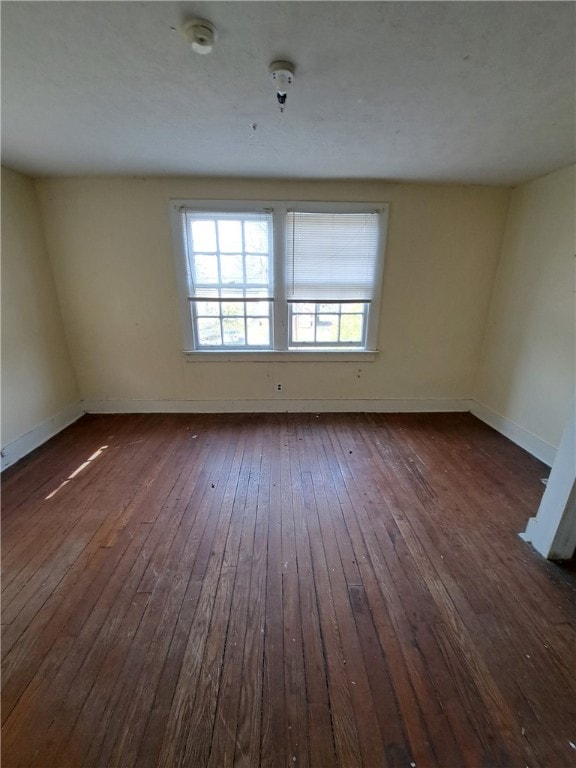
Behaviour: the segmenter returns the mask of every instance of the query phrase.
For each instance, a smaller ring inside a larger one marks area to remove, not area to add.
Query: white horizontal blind
[[[341,301],[370,302],[373,296],[379,245],[379,212],[353,213],[323,213],[288,211],[286,223],[286,242],[285,265],[287,300],[291,302],[320,302]]]
[[[272,300],[273,272],[272,243],[272,211],[256,212],[224,212],[197,210],[184,210],[184,228],[186,248],[186,265],[189,301],[219,301],[223,300],[246,301]]]

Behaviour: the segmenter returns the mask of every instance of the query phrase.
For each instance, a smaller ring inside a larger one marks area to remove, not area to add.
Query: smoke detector
[[[184,31],[192,49],[196,52],[202,54],[206,54],[211,52],[216,38],[216,30],[213,24],[207,20],[194,18],[185,23],[184,27]]]
[[[269,72],[275,86],[277,100],[280,106],[280,111],[283,112],[286,101],[288,88],[293,83],[295,68],[291,62],[282,60],[272,62],[269,67]]]

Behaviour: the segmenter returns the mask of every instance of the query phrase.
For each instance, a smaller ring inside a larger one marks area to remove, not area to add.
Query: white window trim
[[[195,362],[290,362],[297,358],[299,362],[354,362],[361,361],[368,362],[376,360],[377,350],[350,350],[316,349],[295,349],[280,351],[267,349],[258,351],[253,350],[236,350],[182,351],[188,361]]]
[[[170,210],[176,268],[178,306],[184,354],[191,361],[259,361],[263,362],[296,360],[303,361],[340,361],[374,360],[377,352],[377,343],[389,213],[389,203],[360,202],[356,203],[319,201],[283,200],[215,200],[171,199]],[[284,247],[286,213],[290,209],[323,213],[353,213],[376,211],[380,214],[380,233],[374,293],[370,308],[365,347],[361,349],[326,348],[288,349],[288,337],[285,282],[284,277],[284,259],[276,256],[283,253]],[[212,212],[216,211],[246,213],[273,209],[274,257],[272,261],[274,291],[272,332],[274,349],[258,350],[251,349],[243,350],[199,350],[194,347],[193,325],[189,305],[186,266],[185,242],[182,213],[185,209]]]

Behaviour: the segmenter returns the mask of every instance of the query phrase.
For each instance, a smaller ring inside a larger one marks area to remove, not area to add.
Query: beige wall
[[[575,198],[575,165],[516,188],[512,194],[499,267],[489,314],[474,397],[487,408],[552,446],[557,447],[574,398],[575,332]]]
[[[37,184],[48,244],[82,396],[86,401],[181,400],[211,401],[238,400],[278,400],[274,384],[281,380],[284,400],[317,399],[449,399],[470,397],[510,192],[501,189],[342,182],[289,182],[188,179],[105,179],[44,179]],[[186,362],[182,354],[176,298],[175,270],[168,207],[169,198],[350,200],[391,202],[391,208],[379,343],[380,353],[374,363]]]
[[[2,309],[1,313],[2,325],[1,341],[2,363],[2,443],[3,447],[43,424],[53,419],[78,401],[79,396],[66,342],[51,270],[48,259],[33,181],[8,169],[2,169],[2,278],[1,287]]]
[[[354,182],[298,182],[198,179],[55,179],[36,182],[44,231],[40,225],[33,181],[7,170],[2,176],[2,418],[3,446],[82,398],[89,402],[138,406],[143,401],[199,404],[250,401],[281,410],[283,401],[341,401],[379,401],[446,402],[476,398],[488,411],[552,446],[557,446],[574,390],[574,168],[569,168],[509,191],[504,189]],[[168,207],[169,198],[339,200],[389,202],[391,206],[378,353],[376,361],[315,363],[187,362],[181,352],[172,243]],[[283,393],[276,393],[275,383],[283,382]],[[68,350],[78,378],[78,392]]]

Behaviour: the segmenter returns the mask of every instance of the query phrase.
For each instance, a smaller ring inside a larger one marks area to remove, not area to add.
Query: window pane
[[[316,334],[316,340],[319,342],[334,342],[338,341],[338,315],[326,315],[318,315]]]
[[[292,341],[295,343],[313,343],[315,340],[315,316],[310,314],[310,315],[301,314],[292,316]]]
[[[293,313],[314,313],[316,304],[312,303],[292,303],[292,309]]]
[[[242,258],[242,254],[236,254],[232,255],[221,255],[221,268],[222,284],[241,284],[244,282]]]
[[[245,334],[244,318],[226,318],[228,317],[222,319],[223,337],[223,341],[224,345],[233,345],[237,346],[246,344]]]
[[[268,253],[268,228],[266,222],[246,221],[244,225],[245,247],[246,251],[260,253]]]
[[[198,318],[197,322],[198,338],[199,346],[216,346],[222,344],[221,332],[219,319],[202,318]]]
[[[340,336],[340,341],[345,342],[361,342],[363,333],[363,315],[345,315],[341,317]]]
[[[263,302],[247,302],[246,307],[246,315],[269,316],[270,311],[270,307],[269,302]]]
[[[204,251],[213,252],[217,250],[216,241],[215,221],[211,220],[196,220],[191,222],[192,245],[194,251]]]
[[[343,303],[341,306],[341,312],[344,313],[356,314],[360,313],[364,313],[366,304],[360,303],[355,303],[351,304]]]
[[[222,302],[222,316],[237,316],[244,317],[244,304],[241,302]]]
[[[319,313],[326,313],[326,312],[330,313],[339,311],[339,304],[329,303],[322,303],[317,305]]]
[[[201,292],[203,297],[208,298],[220,299],[220,290],[218,286],[213,287],[202,287]]]
[[[243,251],[242,242],[242,230],[241,221],[227,220],[222,220],[218,222],[218,228],[219,248],[220,252],[237,253]]]
[[[241,286],[237,287],[233,286],[227,286],[221,291],[224,297],[229,299],[240,298],[245,298],[245,289]]]
[[[196,312],[198,316],[215,316],[219,315],[220,307],[217,302],[196,302]]]
[[[253,346],[270,346],[270,324],[268,318],[247,318],[247,327],[248,345]]]
[[[218,264],[217,255],[197,254],[194,257],[195,279],[195,283],[218,283]]]
[[[247,254],[246,257],[246,279],[248,283],[268,284],[268,257],[266,256],[253,255]]]

